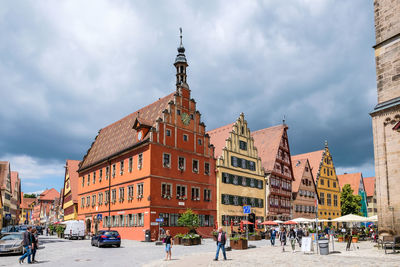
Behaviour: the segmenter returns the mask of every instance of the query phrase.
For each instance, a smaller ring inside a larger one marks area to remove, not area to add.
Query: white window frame
[[[129,173],[131,173],[133,169],[133,157],[130,157],[128,161],[128,169]]]
[[[199,160],[195,159],[192,159],[192,171],[193,173],[197,173],[198,175],[199,171]],[[197,162],[197,169],[194,168],[194,163]]]
[[[121,160],[120,163],[120,175],[122,176],[124,172],[124,160]]]
[[[187,134],[183,134],[183,140],[184,142],[188,142],[189,140],[189,136]],[[186,141],[185,139],[186,136]]]
[[[140,170],[141,170],[143,166],[143,153],[139,153],[141,154],[138,154],[138,167],[137,165],[139,171]]]
[[[210,163],[208,162],[204,162],[204,174],[206,175],[210,175]],[[208,173],[207,170],[206,165],[208,164]]]
[[[186,158],[182,156],[178,156],[178,170],[181,171],[185,171],[186,169]],[[182,157],[183,161],[183,166],[182,170],[180,167],[180,163],[179,162]]]
[[[134,187],[133,185],[129,185],[128,188],[128,201],[129,201],[133,200],[134,194]]]
[[[139,183],[135,186],[137,187],[137,197],[138,199],[142,199],[144,194],[144,183]]]
[[[161,197],[165,199],[171,199],[173,195],[173,185],[170,183],[163,183],[165,182],[161,183]],[[168,196],[167,192],[163,192],[162,193],[163,187],[164,184],[166,187],[166,191],[168,191],[167,188],[168,186],[169,188],[170,193]]]
[[[119,187],[119,202],[123,202],[124,201],[125,193],[125,188],[123,187]],[[122,195],[121,193],[122,191]]]
[[[201,195],[200,187],[198,187],[192,186],[191,189],[191,199],[194,201],[200,201],[201,197],[200,195]],[[197,193],[196,195],[197,195],[194,199],[193,195],[193,190],[194,188]]]
[[[167,153],[163,153],[162,160],[162,166],[165,168],[171,168],[171,154]],[[169,158],[169,160],[168,164],[165,164],[164,159],[164,158],[167,154]]]

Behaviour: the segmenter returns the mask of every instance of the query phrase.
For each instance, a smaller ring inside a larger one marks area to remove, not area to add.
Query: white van
[[[66,239],[70,239],[74,238],[79,239],[84,239],[85,235],[85,230],[84,221],[72,220],[70,221],[66,221],[61,223],[67,226],[66,227],[64,231],[64,238]]]

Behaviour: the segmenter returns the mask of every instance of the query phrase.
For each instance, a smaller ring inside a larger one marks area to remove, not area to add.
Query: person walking
[[[217,239],[217,248],[216,255],[214,259],[214,261],[218,261],[219,253],[219,252],[221,248],[223,253],[224,259],[225,260],[227,260],[225,248],[226,240],[226,233],[224,232],[222,227],[220,227],[218,232]]]
[[[27,231],[23,233],[23,246],[25,250],[25,253],[19,258],[19,262],[20,264],[24,263],[24,260],[27,256],[28,258],[28,264],[29,264],[33,263],[31,261],[32,248],[33,244],[32,241],[31,226],[27,226]]]
[[[34,227],[32,230],[32,236],[31,234],[32,240],[32,261],[33,263],[37,263],[37,261],[35,259],[36,252],[38,248],[38,236],[37,231]]]
[[[168,257],[170,261],[171,260],[171,256],[172,242],[172,238],[170,234],[170,230],[166,230],[166,237],[164,239],[165,246],[166,256],[165,260],[168,260]]]
[[[275,241],[277,233],[277,232],[275,228],[271,228],[270,233],[270,241],[272,246],[273,246],[275,245]]]
[[[295,253],[295,249],[296,237],[296,232],[295,232],[293,227],[292,227],[289,232],[288,235],[289,239],[291,244],[292,252]]]
[[[297,240],[299,244],[299,247],[301,247],[302,243],[302,238],[304,235],[304,233],[302,227],[300,227],[297,231]]]
[[[282,227],[280,232],[279,233],[279,239],[281,244],[282,250],[282,252],[286,252],[285,251],[284,247],[286,243],[286,231],[284,227]]]

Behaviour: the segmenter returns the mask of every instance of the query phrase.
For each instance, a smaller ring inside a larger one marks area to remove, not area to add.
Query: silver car
[[[3,233],[0,239],[0,254],[6,254],[17,253],[22,254],[24,253],[23,242],[23,233],[19,232],[13,232],[11,233]]]

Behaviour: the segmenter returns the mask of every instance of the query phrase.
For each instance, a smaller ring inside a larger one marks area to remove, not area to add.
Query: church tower
[[[180,28],[180,46],[177,48],[178,54],[176,57],[174,65],[176,68],[176,82],[177,90],[182,87],[188,89],[189,89],[189,87],[187,83],[187,77],[186,70],[188,66],[188,65],[185,54],[185,49],[183,45],[182,38],[182,28]]]
[[[370,114],[372,118],[374,145],[375,168],[379,226],[380,226],[380,234],[385,234],[396,235],[400,234],[400,190],[400,122],[400,12],[400,1],[376,0],[374,1],[376,44],[374,47],[375,51],[377,82],[378,103],[374,109]]]

